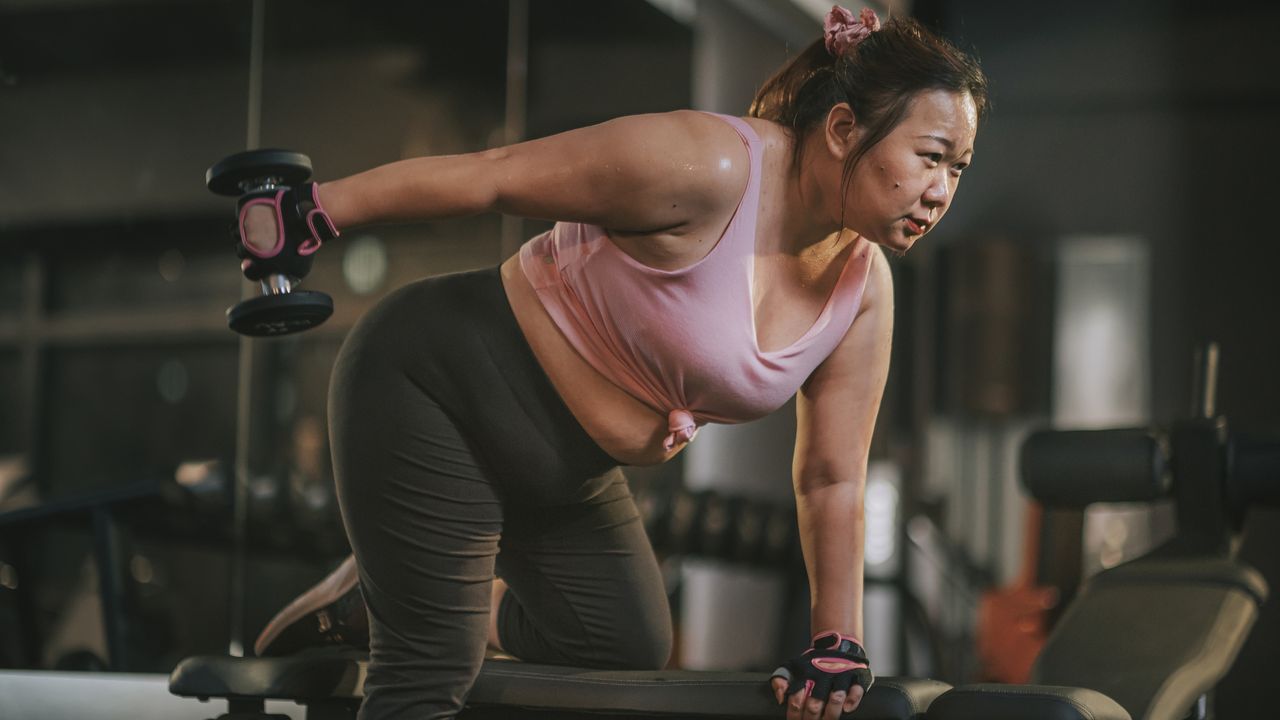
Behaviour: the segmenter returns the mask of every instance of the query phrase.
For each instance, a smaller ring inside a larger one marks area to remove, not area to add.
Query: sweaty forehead
[[[977,107],[969,94],[940,90],[925,91],[914,98],[899,129],[914,136],[937,136],[951,140],[958,152],[966,152],[973,148],[977,125]]]

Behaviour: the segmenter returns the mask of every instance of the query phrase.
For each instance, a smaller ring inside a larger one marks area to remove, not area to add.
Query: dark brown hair
[[[823,38],[816,41],[767,80],[756,94],[748,115],[777,122],[790,130],[794,139],[793,164],[798,170],[803,138],[811,128],[823,120],[832,106],[847,101],[858,123],[867,129],[862,141],[845,166],[845,181],[868,150],[890,133],[905,117],[912,100],[924,91],[943,90],[971,95],[981,119],[988,109],[987,80],[975,59],[909,17],[892,18],[855,47],[836,59],[827,51]]]

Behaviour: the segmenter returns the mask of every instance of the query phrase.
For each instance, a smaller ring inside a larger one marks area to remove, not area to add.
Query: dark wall
[[[243,289],[227,232],[235,204],[204,189],[204,169],[221,157],[244,148],[249,134],[250,0],[115,1],[0,4],[0,463],[23,459],[45,504],[172,472],[177,461],[234,456],[240,341],[225,326],[224,312]],[[506,106],[508,1],[451,3],[273,0],[265,5],[259,145],[298,149],[310,155],[317,180],[333,179],[406,157],[478,151],[502,142]],[[332,486],[324,462],[299,462],[299,446],[324,424],[328,371],[346,330],[386,291],[423,276],[491,265],[500,260],[500,218],[486,216],[352,231],[319,254],[304,287],[332,294],[337,310],[325,325],[299,337],[254,345],[249,462],[252,479],[246,632],[252,637],[268,617],[345,551],[336,513],[315,510],[312,490]],[[617,116],[689,106],[690,31],[644,1],[539,0],[530,4],[528,135],[536,136]],[[163,621],[145,623],[158,645],[138,647],[130,669],[167,670],[183,654],[222,651],[227,642],[227,542],[224,531],[172,538],[167,526],[133,538],[150,580],[126,583]],[[57,660],[60,648],[18,653],[16,626],[34,627],[45,640],[72,615],[70,598],[89,592],[80,563],[90,540],[80,527],[67,532],[30,532],[22,544],[0,539],[0,563],[20,564],[36,610],[17,618],[13,589],[0,586],[0,666],[35,666]],[[367,234],[381,240],[388,269],[380,286],[359,291],[344,270],[349,249]],[[0,513],[14,508],[12,497],[0,485]]]
[[[1266,240],[1265,219],[1272,204],[1267,138],[1280,120],[1280,79],[1270,54],[1268,32],[1280,19],[1280,6],[1258,3],[1215,4],[1210,12],[1192,4],[1149,1],[1108,4],[1103,11],[1089,12],[1076,5],[956,0],[937,13],[950,36],[977,49],[991,81],[995,109],[980,131],[975,159],[948,223],[947,237],[1006,233],[1039,243],[1070,234],[1133,234],[1147,238],[1153,250],[1152,375],[1153,417],[1162,421],[1186,412],[1189,402],[1192,347],[1201,340],[1216,339],[1223,343],[1222,407],[1234,420],[1250,424],[1276,423],[1280,384],[1268,380],[1278,344],[1273,314],[1280,303],[1280,291],[1268,272],[1280,259],[1280,245]]]
[[[1222,343],[1219,407],[1237,427],[1280,427],[1280,383],[1275,380],[1280,289],[1274,278],[1280,253],[1267,228],[1274,207],[1275,132],[1280,126],[1280,81],[1271,33],[1280,22],[1280,5],[1250,2],[1203,5],[1152,0],[1101,4],[994,2],[983,0],[921,3],[950,36],[977,49],[992,83],[994,111],[980,131],[975,159],[948,224],[947,238],[1000,234],[1039,244],[1070,234],[1131,234],[1145,237],[1152,247],[1151,417],[1164,422],[1189,411],[1193,346],[1210,338]],[[1221,717],[1242,717],[1275,704],[1262,674],[1280,643],[1280,614],[1273,599],[1217,699]],[[1259,511],[1250,518],[1242,556],[1265,571],[1273,588],[1280,587],[1280,572],[1273,549],[1280,546],[1280,517]]]

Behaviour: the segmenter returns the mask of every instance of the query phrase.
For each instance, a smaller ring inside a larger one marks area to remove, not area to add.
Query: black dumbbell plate
[[[311,291],[295,291],[287,294],[263,296],[243,301],[227,310],[228,323],[231,329],[240,334],[258,337],[267,337],[288,334],[308,330],[322,323],[332,315],[333,305],[331,298],[324,293]]]
[[[241,183],[269,177],[276,178],[278,184],[293,186],[304,182],[311,176],[312,166],[309,157],[304,154],[280,149],[261,149],[238,153],[224,158],[207,170],[206,185],[213,193],[229,196],[238,196],[244,193]]]

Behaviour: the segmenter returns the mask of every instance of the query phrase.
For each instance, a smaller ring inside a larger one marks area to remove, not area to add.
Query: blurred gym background
[[[338,310],[329,322],[308,334],[242,346],[222,314],[243,292],[228,230],[232,205],[203,188],[206,167],[249,145],[305,151],[322,181],[409,156],[473,151],[627,115],[690,107],[744,115],[756,87],[789,56],[816,38],[829,3],[807,0],[477,0],[463,2],[247,0],[0,0],[0,668],[168,672],[182,656],[241,649],[277,609],[335,565],[347,552],[330,485],[325,413],[328,370],[347,329],[385,292],[417,277],[497,264],[540,226],[497,216],[358,230],[320,253],[305,286],[332,294]],[[1113,427],[1166,422],[1189,412],[1193,348],[1207,339],[1222,343],[1218,405],[1235,425],[1275,429],[1280,386],[1276,379],[1279,246],[1269,236],[1280,81],[1270,44],[1280,5],[1244,2],[1029,3],[970,0],[868,2],[882,15],[908,13],[978,54],[991,81],[994,106],[949,219],[905,258],[893,261],[898,310],[892,371],[876,434],[867,497],[867,643],[878,673],[927,675],[951,682],[1015,678],[1021,670],[984,659],[983,647],[1036,648],[1060,607],[1091,574],[1151,548],[1173,530],[1167,506],[1040,511],[1018,486],[1017,445],[1035,427]],[[689,450],[668,466],[629,470],[661,558],[678,625],[677,668],[769,669],[807,641],[807,586],[796,566],[789,465],[794,420],[788,408],[755,424],[706,428]],[[1274,703],[1263,695],[1280,633],[1274,600],[1264,613],[1217,702],[1221,717]],[[1242,556],[1280,587],[1280,515],[1255,509],[1247,519]],[[1040,587],[1038,612],[1000,616],[1002,597]]]

